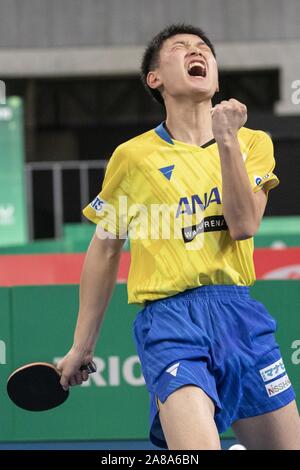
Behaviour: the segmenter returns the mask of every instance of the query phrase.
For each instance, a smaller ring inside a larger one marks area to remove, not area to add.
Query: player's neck
[[[181,102],[183,103],[168,103],[167,108],[166,127],[173,139],[194,145],[200,146],[208,142],[214,138],[212,130],[211,109],[212,107],[211,100],[199,103]]]

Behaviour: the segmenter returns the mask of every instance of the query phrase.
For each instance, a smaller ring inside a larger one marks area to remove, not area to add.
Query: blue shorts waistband
[[[208,299],[213,297],[222,299],[229,298],[250,298],[250,291],[248,286],[226,285],[207,285],[189,289],[179,293],[172,296],[159,299],[152,301],[147,301],[146,304],[150,304],[154,302],[160,302],[167,301],[173,299],[183,299],[190,300],[198,298],[204,298]]]

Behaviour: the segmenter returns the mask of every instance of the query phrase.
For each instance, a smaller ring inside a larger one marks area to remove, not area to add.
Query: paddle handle
[[[86,365],[82,365],[80,368],[81,371],[86,370],[87,370],[88,374],[90,374],[96,372],[97,368],[97,367],[94,361],[92,361]]]

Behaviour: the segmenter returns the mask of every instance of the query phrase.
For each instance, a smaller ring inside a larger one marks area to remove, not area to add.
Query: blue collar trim
[[[164,121],[155,128],[155,130],[156,134],[162,139],[168,143],[174,145],[174,143],[164,125]]]

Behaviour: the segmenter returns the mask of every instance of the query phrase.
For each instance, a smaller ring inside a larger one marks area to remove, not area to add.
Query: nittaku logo
[[[280,393],[281,393],[286,390],[291,386],[291,383],[286,373],[284,376],[270,383],[265,385],[265,387],[269,397],[271,397],[275,396]]]
[[[103,204],[106,202],[98,197],[100,196],[97,196],[90,204],[90,205],[93,209],[97,211],[101,211],[103,208]]]

